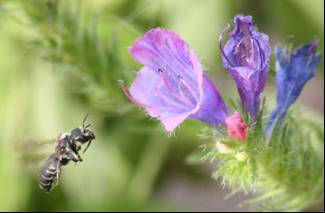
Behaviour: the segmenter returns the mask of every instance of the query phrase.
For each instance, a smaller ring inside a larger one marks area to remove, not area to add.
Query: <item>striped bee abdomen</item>
[[[53,154],[47,159],[41,168],[40,172],[39,183],[40,187],[43,191],[47,192],[51,191],[53,184],[53,183],[57,182],[59,177],[60,171],[60,160],[58,155],[57,154]]]

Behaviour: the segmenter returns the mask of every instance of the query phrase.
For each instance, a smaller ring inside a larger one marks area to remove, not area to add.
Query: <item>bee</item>
[[[42,190],[47,193],[51,191],[54,187],[58,185],[62,166],[66,165],[71,161],[77,163],[83,161],[79,153],[83,145],[87,144],[85,149],[83,150],[83,154],[88,149],[91,143],[95,138],[95,134],[88,128],[92,125],[91,124],[85,125],[88,115],[87,113],[83,120],[81,127],[75,128],[68,132],[60,133],[53,142],[55,143],[54,153],[51,154],[44,162],[39,172],[39,185]]]
[[[46,192],[48,192],[51,190],[54,183],[58,183],[59,176],[61,171],[62,160],[61,156],[55,153],[56,154],[52,154],[45,162],[42,167],[40,171],[40,175],[39,184],[42,190]]]

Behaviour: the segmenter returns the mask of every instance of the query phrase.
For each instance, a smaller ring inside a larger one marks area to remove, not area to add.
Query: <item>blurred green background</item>
[[[324,36],[324,0],[176,0],[95,0],[91,1],[63,0],[0,0],[0,197],[0,211],[49,211],[160,210],[180,210],[231,211],[248,210],[248,206],[238,207],[237,205],[245,196],[237,195],[225,200],[228,191],[219,187],[219,183],[212,180],[211,173],[215,165],[204,164],[192,165],[186,159],[201,144],[206,142],[198,136],[204,124],[191,120],[187,121],[171,136],[167,135],[158,122],[150,119],[140,110],[126,99],[119,88],[118,79],[124,79],[129,86],[139,67],[128,54],[127,49],[135,39],[151,28],[159,26],[171,29],[179,33],[197,53],[209,74],[215,81],[224,98],[237,98],[236,90],[226,71],[222,67],[217,42],[218,35],[237,13],[252,15],[259,30],[268,34],[272,46],[277,43],[292,43],[296,45],[317,38],[320,42],[319,50],[323,56]],[[16,144],[29,139],[50,139],[81,124],[82,119],[87,112],[97,138],[84,156],[84,162],[77,165],[70,164],[63,168],[59,185],[49,194],[43,193],[38,186],[37,153],[51,153],[52,146],[41,150],[31,149],[17,150]],[[308,83],[298,101],[308,109],[320,115],[324,114],[324,65],[322,60],[316,76]],[[274,99],[274,64],[273,59],[266,94],[269,100]]]

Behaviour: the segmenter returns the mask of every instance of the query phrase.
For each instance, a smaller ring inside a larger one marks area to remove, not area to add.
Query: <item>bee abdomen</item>
[[[42,167],[40,172],[39,183],[40,187],[43,191],[47,192],[51,191],[53,184],[53,183],[58,181],[60,169],[60,161],[57,155],[55,154],[53,154],[46,160]]]

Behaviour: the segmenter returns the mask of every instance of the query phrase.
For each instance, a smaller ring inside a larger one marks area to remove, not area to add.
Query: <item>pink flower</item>
[[[131,87],[129,92],[121,80],[120,83],[124,93],[131,101],[145,109],[151,117],[159,119],[162,123],[167,131],[172,131],[186,119],[191,118],[197,119],[207,123],[214,127],[221,125],[225,125],[225,120],[229,110],[214,84],[203,71],[203,68],[194,52],[184,40],[176,33],[162,28],[154,28],[147,32],[132,45],[129,51],[134,59],[143,65]]]
[[[244,122],[239,112],[235,112],[227,117],[226,120],[226,125],[228,133],[229,136],[235,138],[239,139],[245,142],[248,128],[248,125],[245,123]]]

